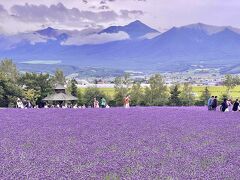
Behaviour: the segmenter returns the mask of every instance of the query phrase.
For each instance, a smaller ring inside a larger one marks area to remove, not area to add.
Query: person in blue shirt
[[[106,99],[102,97],[101,98],[100,104],[101,108],[106,108],[107,102],[106,104]]]
[[[213,96],[209,98],[208,103],[208,110],[211,111],[212,109],[212,105],[214,98],[214,96]]]
[[[215,96],[212,102],[212,110],[215,111],[216,111],[216,110],[218,106],[218,99],[217,98],[219,97]]]

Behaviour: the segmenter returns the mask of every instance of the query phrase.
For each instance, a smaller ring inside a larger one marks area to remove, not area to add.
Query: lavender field
[[[119,108],[113,109],[87,109],[83,110],[65,109],[22,110],[10,109],[0,110],[0,179],[152,179],[240,179],[240,113],[207,112],[204,108],[143,108],[123,109]]]

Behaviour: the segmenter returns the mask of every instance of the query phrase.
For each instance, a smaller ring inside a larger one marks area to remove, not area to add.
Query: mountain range
[[[207,68],[225,68],[234,67],[234,65],[239,65],[240,55],[240,29],[229,26],[216,26],[200,23],[179,27],[174,27],[162,33],[148,26],[140,21],[135,21],[125,26],[114,26],[104,29],[88,29],[80,31],[76,30],[65,30],[55,29],[50,27],[32,32],[21,33],[13,35],[0,34],[0,58],[12,58],[16,63],[25,62],[47,62],[49,61],[81,67],[98,67],[115,68],[125,70],[158,71],[163,72],[172,72],[188,70],[190,67],[200,65]]]

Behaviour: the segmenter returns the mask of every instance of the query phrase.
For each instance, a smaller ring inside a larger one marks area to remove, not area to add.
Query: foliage
[[[15,64],[13,64],[12,60],[8,59],[4,59],[6,60],[2,60],[0,64],[0,71],[2,74],[4,76],[11,81],[16,83],[18,78],[18,74],[19,75]]]
[[[100,89],[94,88],[78,89],[76,85],[77,83],[74,79],[69,82],[67,90],[71,95],[78,97],[78,104],[81,105],[85,104],[87,105],[91,105],[94,97],[99,97],[104,96],[112,106],[122,106],[124,97],[127,95],[131,95],[131,105],[134,106],[140,105],[155,106],[161,106],[166,105],[177,106],[182,105],[189,106],[194,104],[197,105],[206,105],[207,101],[211,94],[220,97],[219,100],[225,97],[232,98],[230,97],[239,98],[240,85],[240,77],[227,74],[223,82],[224,86],[204,87],[193,87],[189,84],[185,84],[181,87],[177,85],[171,87],[169,91],[161,75],[158,74],[151,77],[149,81],[150,87],[143,89],[139,83],[133,84],[132,86],[129,74],[126,74],[122,77],[115,78],[115,88],[104,88]],[[5,59],[0,64],[0,106],[15,106],[15,102],[18,97],[28,99],[34,104],[40,101],[48,95],[52,93],[54,85],[58,83],[63,85],[65,82],[65,78],[63,73],[60,69],[56,70],[54,78],[47,74],[24,73],[20,75],[15,65],[11,60]],[[197,98],[195,100],[195,93]],[[170,93],[170,98],[168,94],[168,93]]]
[[[4,74],[0,72],[0,107],[13,107],[17,104],[16,103],[17,98],[19,98],[23,96],[22,89],[15,83],[10,79],[4,75]]]
[[[75,96],[79,99],[78,100],[77,104],[82,106],[84,104],[83,99],[83,95],[81,89],[77,89],[77,96]]]
[[[194,94],[192,90],[192,86],[188,83],[184,83],[183,88],[183,89],[180,96],[182,103],[183,106],[190,106],[194,105],[194,101],[195,99]]]
[[[177,85],[173,85],[170,90],[170,92],[169,103],[167,103],[171,106],[179,106],[181,105],[181,101],[180,97],[181,91],[179,89],[179,85],[175,84]]]
[[[130,97],[131,101],[131,105],[134,106],[141,105],[142,102],[144,97],[144,93],[141,87],[141,84],[139,83],[137,83],[133,85],[130,92],[131,98]]]
[[[76,86],[77,82],[75,79],[72,79],[71,82],[71,95],[75,96],[76,98],[77,94],[77,84]]]
[[[31,73],[28,73],[24,74],[20,77],[19,82],[24,88],[25,91],[32,90],[34,90],[35,95],[38,96],[37,101],[39,101],[46,97],[48,95],[52,93],[53,91],[53,80],[49,74],[39,74]]]
[[[75,79],[71,79],[68,84],[67,87],[67,91],[73,96],[77,97],[78,95],[77,81]]]
[[[2,61],[1,60],[0,67],[0,107],[13,107],[17,104],[16,103],[17,98],[22,97],[23,93],[21,88],[17,85],[18,75],[19,75],[15,64],[13,64],[12,60],[6,59]]]
[[[228,75],[226,75],[223,82],[223,85],[227,87],[227,94],[230,95],[230,90],[234,88],[235,87],[240,84],[240,80],[238,76]]]
[[[108,97],[101,91],[96,87],[90,87],[86,88],[86,89],[84,93],[83,99],[83,103],[87,106],[93,106],[93,99],[96,98],[97,98],[98,101],[100,101],[100,98],[103,97],[107,100],[108,100]]]
[[[54,82],[55,84],[59,84],[63,85],[67,82],[66,81],[63,71],[59,69],[57,69],[54,76]]]
[[[40,94],[41,94],[38,90],[32,89],[26,89],[24,93],[26,99],[32,101],[30,102],[34,105],[36,105],[36,103],[38,99],[39,97],[40,99]]]
[[[209,87],[205,87],[205,88],[201,95],[200,100],[200,104],[203,105],[207,105],[208,104],[208,100],[211,96],[211,94],[208,88]]]
[[[225,98],[226,99],[229,99],[230,98],[228,94],[226,93],[225,93],[221,95],[219,99],[220,102],[223,102]]]
[[[145,90],[145,101],[148,106],[161,106],[166,105],[166,104],[168,101],[168,95],[167,86],[166,86],[164,81],[161,75],[157,74],[151,77],[149,81],[150,85],[150,87],[146,87]]]
[[[129,94],[129,92],[131,84],[130,78],[129,74],[126,73],[123,77],[117,77],[115,80],[115,98],[114,98],[116,102],[116,103],[118,106],[122,106],[123,104],[123,100],[125,96]]]

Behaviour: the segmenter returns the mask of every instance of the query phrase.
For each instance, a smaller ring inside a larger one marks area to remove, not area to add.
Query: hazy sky
[[[35,30],[46,26],[50,26],[58,28],[76,29],[95,28],[102,28],[111,25],[124,25],[134,20],[138,19],[151,26],[160,30],[172,27],[173,26],[180,26],[199,22],[216,25],[228,25],[240,27],[240,23],[239,19],[240,15],[240,0],[0,0],[0,30],[10,32]]]

